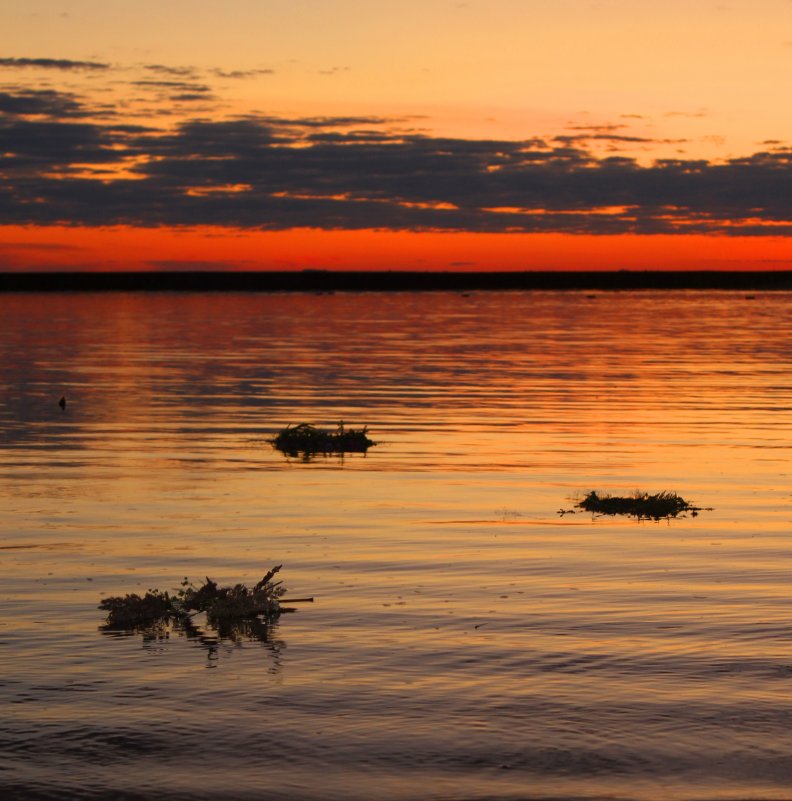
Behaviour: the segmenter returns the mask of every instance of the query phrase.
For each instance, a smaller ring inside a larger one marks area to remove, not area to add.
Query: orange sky
[[[725,237],[701,235],[603,236],[551,234],[504,234],[418,233],[378,231],[325,231],[301,229],[277,232],[230,231],[220,228],[176,229],[35,227],[5,226],[0,244],[0,257],[10,270],[45,271],[56,269],[83,271],[226,269],[261,270],[337,269],[342,270],[406,270],[437,269],[450,271],[507,270],[713,269],[724,270],[751,269],[792,270],[790,243],[786,237]]]
[[[29,0],[0,10],[0,270],[305,269],[788,269],[792,261],[792,109],[786,101],[792,49],[792,4],[781,0],[729,3],[693,0],[646,4],[625,0],[468,0],[404,0],[400,3],[333,0],[207,3],[143,0],[134,6],[75,0],[65,10],[53,0]]]

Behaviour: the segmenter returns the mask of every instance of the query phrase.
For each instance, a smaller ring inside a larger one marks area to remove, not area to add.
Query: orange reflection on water
[[[131,738],[177,735],[182,745],[157,787],[233,780],[247,792],[262,784],[285,796],[315,792],[317,772],[329,772],[328,796],[417,798],[426,786],[446,788],[448,797],[514,798],[520,790],[582,798],[618,794],[641,799],[687,798],[693,785],[706,797],[782,797],[788,784],[790,631],[788,446],[790,295],[681,292],[298,295],[87,295],[1,298],[5,326],[0,334],[0,484],[8,501],[0,547],[0,579],[14,622],[2,621],[15,658],[3,664],[8,700],[30,697],[46,700],[59,775],[82,775],[81,749],[98,736],[85,720],[121,729]],[[216,651],[190,637],[98,637],[100,596],[177,587],[183,576],[249,584],[280,562],[288,590],[318,600],[279,622],[277,662],[255,637],[219,637]],[[557,513],[588,489],[627,491],[672,489],[711,511],[672,521],[647,522]],[[365,455],[289,460],[266,441],[287,423],[337,424],[368,427],[377,444]],[[44,718],[11,703],[0,733],[25,743]],[[118,789],[129,748],[106,753],[93,784]],[[245,743],[275,738],[291,743],[288,765],[266,748],[237,759]],[[74,683],[91,688],[82,701],[61,702]],[[33,742],[24,756],[48,775]],[[206,745],[207,716],[218,739]],[[28,763],[11,756],[13,772]]]

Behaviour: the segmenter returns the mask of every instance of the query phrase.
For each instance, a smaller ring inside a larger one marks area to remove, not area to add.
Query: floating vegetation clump
[[[582,500],[575,504],[577,508],[599,515],[623,515],[646,519],[652,519],[657,520],[676,517],[681,514],[690,512],[691,516],[696,516],[703,507],[697,507],[674,492],[665,491],[654,494],[650,494],[646,492],[636,491],[627,496],[618,496],[590,491]]]
[[[111,597],[102,600],[99,607],[107,612],[107,625],[122,627],[139,625],[161,619],[177,617],[181,610],[177,610],[174,603],[174,599],[168,593],[157,590],[149,590],[143,597],[132,593],[123,597]]]
[[[186,577],[180,589],[172,593],[155,589],[148,590],[145,595],[131,594],[103,599],[98,607],[107,612],[106,628],[117,629],[142,627],[160,622],[189,620],[197,613],[204,612],[210,625],[217,625],[225,622],[256,618],[274,619],[283,611],[293,611],[282,606],[283,596],[286,591],[281,581],[272,581],[283,565],[279,565],[270,570],[252,589],[240,584],[229,587],[221,587],[207,577],[205,583],[196,587]],[[291,603],[314,600],[310,599],[289,599]]]
[[[363,453],[376,444],[367,435],[367,426],[361,430],[347,429],[341,421],[335,431],[317,428],[307,423],[286,427],[270,441],[276,449],[290,456],[296,457],[302,455],[306,460],[317,454],[326,455],[330,454]]]

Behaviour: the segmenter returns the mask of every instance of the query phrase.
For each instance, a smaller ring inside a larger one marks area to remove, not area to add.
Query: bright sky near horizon
[[[792,1],[666,0],[662,3],[631,0],[403,0],[399,3],[356,0],[141,0],[134,4],[93,0],[26,0],[0,9],[0,269],[298,269],[304,267],[483,269],[792,267],[792,107],[786,99],[792,68]]]

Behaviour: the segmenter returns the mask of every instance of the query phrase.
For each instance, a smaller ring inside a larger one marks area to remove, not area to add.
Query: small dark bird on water
[[[62,410],[65,410],[66,406],[66,400],[65,396],[62,396],[58,403],[58,404]]]

